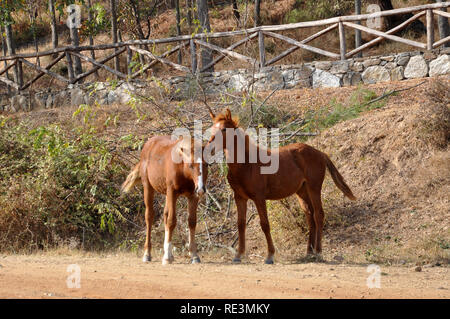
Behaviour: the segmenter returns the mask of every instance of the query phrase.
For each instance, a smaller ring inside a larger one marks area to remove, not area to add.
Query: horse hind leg
[[[323,233],[324,219],[324,213],[322,205],[321,196],[321,187],[312,187],[307,184],[307,190],[314,212],[314,221],[316,226],[313,250],[314,253],[320,255],[322,251],[322,246],[321,242]]]
[[[268,249],[268,254],[266,260],[265,258],[265,263],[268,264],[273,264],[274,262],[273,257],[274,259],[275,249],[271,235],[270,230],[270,226],[267,214],[266,200],[257,200],[256,199],[255,204],[257,208],[260,220],[260,224],[263,232],[264,232],[266,238]]]
[[[143,183],[144,189],[144,201],[146,208],[145,212],[146,230],[146,238],[144,248],[143,262],[151,262],[151,231],[154,217],[153,202],[154,194],[154,190],[148,182]]]
[[[305,214],[306,220],[309,228],[309,232],[307,246],[307,255],[311,255],[314,253],[313,249],[315,245],[316,225],[314,219],[314,215],[312,204],[304,184],[297,193],[298,200],[301,207]]]
[[[189,237],[189,251],[191,258],[191,263],[194,264],[199,263],[201,262],[199,257],[197,253],[197,246],[195,240],[195,232],[197,220],[197,218],[198,196],[192,195],[188,200],[188,215]]]

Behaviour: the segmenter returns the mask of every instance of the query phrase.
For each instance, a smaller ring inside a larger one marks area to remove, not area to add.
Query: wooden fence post
[[[260,61],[260,68],[262,68],[265,66],[266,62],[265,52],[264,39],[264,35],[262,31],[259,31],[258,34],[259,53]]]
[[[427,9],[426,14],[427,42],[427,50],[431,50],[433,49],[434,37],[434,21],[433,12],[431,9]]]
[[[22,61],[20,59],[16,59],[17,63],[18,75],[18,83],[17,83],[19,87],[19,93],[23,85],[23,72]]]
[[[197,57],[196,46],[195,42],[193,38],[191,38],[190,41],[191,62],[191,70],[193,74],[196,74],[197,72]]]
[[[132,63],[132,52],[129,46],[127,46],[127,70],[128,76],[131,76],[132,74],[131,61]]]
[[[111,30],[112,40],[114,44],[118,42],[118,38],[117,17],[117,7],[116,0],[110,0],[111,16]],[[120,71],[120,60],[118,55],[114,59],[114,68],[116,71]],[[118,48],[114,47],[114,52],[118,52]]]
[[[6,40],[4,39],[2,30],[0,28],[0,32],[1,42],[2,46],[3,56],[7,56],[8,55],[6,45]],[[7,86],[8,93],[8,97],[11,93],[11,88],[8,84]],[[9,73],[10,72],[6,71],[6,77],[9,81]],[[8,63],[5,59],[4,63],[5,69],[8,65]]]
[[[71,45],[75,47],[79,47],[80,44],[79,41],[78,25],[76,25],[75,20],[77,18],[73,18],[73,20],[69,28],[70,33]],[[76,75],[81,74],[82,72],[82,67],[81,60],[77,57],[75,57],[74,62],[74,69],[73,69]],[[75,11],[71,11],[70,14],[71,16],[75,16]],[[73,7],[72,10],[76,10]]]
[[[338,25],[339,31],[340,49],[340,58],[341,60],[345,60],[346,59],[345,54],[346,56],[346,43],[344,26],[342,22],[340,21]]]
[[[357,48],[361,46],[362,44],[361,31],[359,30],[355,30],[355,48]],[[361,13],[361,0],[355,0],[355,13],[356,15],[360,15]],[[358,57],[362,57],[362,52],[358,52],[355,56]],[[359,19],[356,23],[360,25],[361,23],[361,21]]]
[[[15,55],[15,45],[13,39],[13,35],[12,28],[10,24],[9,24],[5,26],[5,33],[7,49],[8,55]],[[18,64],[16,63],[13,70],[14,82],[18,85],[20,85],[20,79],[19,81],[20,76],[20,73]]]
[[[67,63],[67,67],[69,80],[71,84],[73,83],[74,79],[74,72],[72,58],[69,51],[67,51],[65,52]]]

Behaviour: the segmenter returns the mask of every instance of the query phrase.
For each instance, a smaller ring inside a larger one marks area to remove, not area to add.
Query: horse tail
[[[140,167],[140,163],[139,163],[137,164],[136,164],[132,171],[129,174],[124,182],[121,187],[121,191],[125,193],[128,193],[134,185],[135,185],[141,180],[139,171]]]
[[[326,165],[336,186],[343,192],[345,196],[352,200],[356,200],[356,198],[353,194],[351,190],[344,180],[344,179],[332,162],[329,157],[325,154]]]

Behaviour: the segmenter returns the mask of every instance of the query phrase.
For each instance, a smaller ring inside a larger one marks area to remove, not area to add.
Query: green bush
[[[308,111],[305,117],[305,121],[304,130],[307,132],[316,132],[330,127],[340,122],[358,117],[360,113],[371,110],[383,107],[385,105],[386,99],[381,99],[378,101],[374,101],[377,97],[376,93],[368,89],[366,89],[359,87],[351,96],[347,105],[338,102],[334,99],[331,100],[329,104],[317,110]]]
[[[120,245],[124,240],[138,236],[142,226],[142,222],[137,213],[143,210],[142,195],[138,192],[125,196],[121,196],[119,187],[128,173],[130,165],[117,155],[121,146],[126,147],[129,142],[128,137],[114,144],[99,136],[95,127],[89,123],[91,109],[82,108],[77,114],[85,117],[85,125],[64,129],[59,125],[45,125],[30,130],[27,122],[17,122],[3,118],[0,127],[0,221],[0,246],[2,250],[16,251],[49,248],[70,242],[87,249],[103,248]]]
[[[285,19],[287,23],[291,23],[307,21],[324,19],[347,14],[351,11],[354,5],[354,0],[346,0],[342,1],[334,0],[297,0],[293,10],[292,10],[286,15]]]

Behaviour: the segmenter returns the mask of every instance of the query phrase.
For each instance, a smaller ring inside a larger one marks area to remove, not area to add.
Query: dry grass
[[[450,213],[449,209],[450,177],[449,163],[450,101],[449,97],[450,79],[445,77],[438,80],[433,80],[411,91],[405,91],[391,98],[383,109],[371,111],[358,118],[337,124],[308,143],[329,154],[336,165],[358,198],[356,202],[346,201],[330,179],[325,180],[323,196],[326,217],[324,255],[326,261],[342,255],[346,261],[388,263],[411,262],[428,263],[437,261],[449,263],[450,225]],[[283,205],[271,204],[271,220],[280,257],[291,260],[304,254],[306,247],[306,233],[303,218],[295,198],[288,200],[289,211]],[[345,102],[353,88],[348,91],[340,90],[315,90],[316,97],[299,98],[296,105],[315,104],[325,95]],[[265,241],[257,223],[253,222],[251,236],[254,243]],[[393,85],[406,87],[419,81],[409,81]],[[254,244],[256,252],[264,254],[264,247]],[[385,90],[381,84],[370,89]],[[292,103],[283,107],[290,107]],[[299,95],[293,94],[291,98]]]
[[[449,154],[448,145],[449,136],[448,91],[449,79],[444,77],[437,81],[427,78],[425,84],[390,97],[384,108],[370,111],[357,118],[336,125],[308,143],[329,154],[336,165],[358,198],[353,204],[345,200],[329,178],[325,180],[323,198],[326,215],[326,226],[324,238],[324,258],[331,261],[336,256],[342,256],[346,262],[379,262],[383,263],[448,261],[448,246],[450,242],[449,223],[449,197],[450,173],[448,167]],[[233,200],[228,211],[228,201],[231,191],[227,183],[223,183],[225,171],[222,165],[212,165],[208,187],[223,208],[220,212],[211,199],[200,206],[198,229],[198,242],[201,249],[217,256],[231,254],[228,250],[216,246],[231,246],[236,237],[235,220],[236,212]],[[141,104],[138,109],[148,116],[138,122],[135,112],[126,105],[116,105],[98,108],[95,126],[101,138],[113,141],[129,134],[144,139],[151,135],[175,128],[175,119],[152,105]],[[278,250],[276,259],[290,262],[304,256],[308,229],[305,224],[303,214],[294,197],[279,202],[269,202],[269,211],[274,240]],[[322,109],[333,100],[348,106],[350,96],[362,88],[354,87],[341,88],[305,89],[278,91],[269,100],[270,107],[277,109],[283,114],[289,114],[290,120],[304,117],[307,111]],[[72,118],[73,108],[62,108],[11,115],[16,119],[28,121],[31,128],[52,123],[60,125],[64,129],[81,125]],[[159,101],[166,111],[183,117],[184,123],[191,123],[195,119],[201,119],[208,124],[209,118],[207,111],[196,99],[186,101],[181,111],[177,101]],[[266,246],[257,215],[249,222],[248,239],[248,256],[265,256]],[[176,247],[183,251],[187,238],[185,209],[186,203],[181,201],[178,227],[174,239]],[[380,95],[387,90],[405,88],[417,84],[422,80],[405,81],[362,86]],[[154,245],[156,252],[162,246],[163,226],[158,218],[154,230]],[[130,168],[137,160],[138,152],[116,153],[128,158]],[[219,112],[223,106],[220,97],[210,97],[210,104]],[[103,128],[106,119],[117,116],[117,124]],[[233,103],[239,112],[245,112],[239,102],[242,97],[236,97]],[[139,240],[123,247],[138,249],[143,242]],[[270,92],[258,93],[258,101],[264,100]],[[157,212],[161,213],[162,198],[158,197]],[[249,217],[256,213],[254,206],[249,204]],[[61,243],[63,247],[71,244],[66,240]]]
[[[449,79],[444,77],[440,83],[427,78],[426,84],[413,90],[403,92],[390,98],[388,104],[383,109],[371,111],[358,118],[336,125],[309,143],[328,153],[358,197],[358,201],[351,204],[344,200],[330,179],[326,179],[323,199],[326,212],[326,227],[324,247],[324,258],[330,260],[337,255],[351,262],[418,262],[441,261],[448,262],[450,238],[449,219],[449,197],[450,173],[448,167],[450,153],[448,147],[449,136],[448,91]],[[294,198],[281,203],[275,202],[270,203],[270,217],[279,259],[292,260],[304,255],[307,231],[301,211]],[[155,129],[163,130],[174,126],[174,119],[147,105],[140,106],[149,116],[137,124],[134,112],[125,104],[100,108],[98,114],[99,129],[108,117],[119,116],[118,124],[104,129],[101,136],[113,140],[130,133],[142,138],[155,133]],[[333,89],[305,89],[276,92],[270,100],[270,104],[294,117],[302,118],[308,110],[316,110],[326,105],[333,99],[338,103],[348,104],[348,98],[358,87]],[[198,229],[201,248],[218,253],[207,239],[210,232],[218,232],[211,241],[229,246],[234,240],[235,207],[232,203],[229,217],[225,217],[216,211],[208,212],[203,206]],[[78,123],[73,123],[72,114],[74,109],[67,108],[12,115],[17,118],[29,120],[35,126],[54,123],[70,127]],[[248,245],[248,255],[265,255],[265,241],[256,216],[249,224]],[[157,37],[166,37],[174,20],[173,12],[168,11],[156,17],[153,35]],[[192,100],[183,105],[183,113],[188,114],[188,120],[209,118],[199,101]],[[223,190],[221,167],[216,167],[210,186],[221,191],[220,203],[226,207],[230,189]],[[416,84],[419,80],[395,82],[367,86],[379,95],[388,89],[405,87]],[[219,32],[233,25],[228,6],[217,11],[228,18],[213,22]],[[318,58],[298,50],[283,63],[296,63]],[[176,242],[182,247],[187,237],[185,230],[186,220],[181,214],[177,233]],[[326,43],[331,46],[337,46],[336,35],[330,35],[312,44],[321,47]],[[280,43],[268,39],[265,46],[274,48],[267,57],[275,56],[283,47]],[[285,34],[295,37],[303,38],[318,30],[300,31]],[[242,65],[225,58],[220,68],[236,68]],[[247,45],[238,51],[256,56],[256,46]],[[96,43],[107,43],[111,40],[107,34],[96,36]],[[165,101],[168,110],[178,110],[177,102]],[[158,66],[154,73],[161,75],[170,71],[165,67]],[[154,231],[162,239],[163,226],[159,223]],[[386,43],[384,50],[396,51],[396,46]],[[45,87],[55,87],[56,83],[46,79]],[[287,10],[289,1],[284,1],[280,11]],[[225,46],[231,44],[231,39],[223,39],[221,44]],[[109,75],[101,70],[100,79],[107,79]],[[270,92],[264,92],[258,96],[262,101]],[[370,52],[378,55],[378,50],[383,50],[383,45]],[[106,52],[97,52],[99,58],[110,53]],[[249,210],[248,216],[256,212],[253,206]],[[406,51],[410,49],[398,46],[397,50]],[[401,1],[394,6],[407,6]],[[421,4],[421,1],[413,1],[410,5]],[[130,156],[130,166],[135,159]]]

